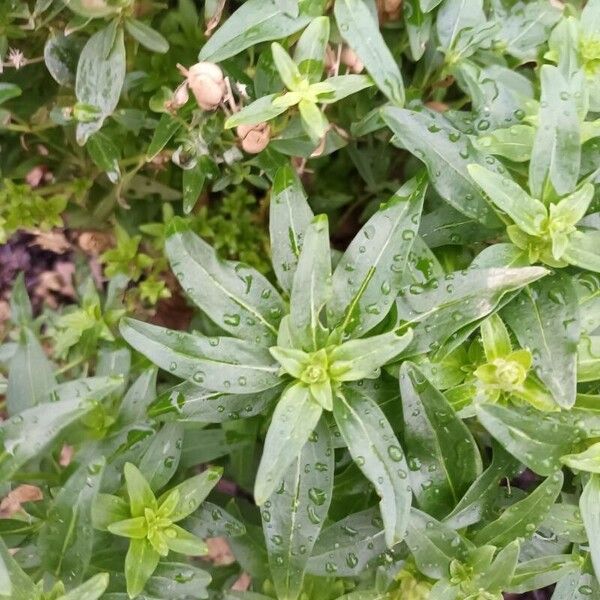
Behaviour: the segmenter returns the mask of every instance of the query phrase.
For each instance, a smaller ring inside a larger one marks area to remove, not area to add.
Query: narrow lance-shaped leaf
[[[400,384],[404,421],[404,445],[408,460],[410,481],[419,505],[421,509],[437,518],[444,517],[455,507],[470,485],[481,472],[481,459],[475,442],[468,428],[456,415],[445,397],[432,385],[415,365],[409,362],[403,362],[400,373]]]
[[[558,273],[531,285],[503,310],[502,315],[516,336],[521,347],[530,349],[533,356],[533,367],[537,375],[549,389],[558,405],[564,408],[571,408],[575,402],[576,386],[577,346],[579,342],[580,332],[579,312],[576,294],[569,277],[562,273]]]
[[[475,533],[473,540],[479,545],[491,545],[502,547],[517,539],[531,537],[544,520],[561,491],[564,477],[560,470],[550,476],[526,497],[507,508],[498,518]]]
[[[580,137],[580,122],[573,90],[561,73],[558,67],[543,65],[541,69],[541,79],[542,91],[539,118],[539,125],[534,142],[529,171],[529,185],[531,193],[537,198],[544,199],[551,186],[561,196],[573,191],[577,183],[581,156]]]
[[[592,562],[596,576],[600,573],[600,511],[597,510],[600,505],[600,475],[596,474],[592,474],[589,479],[584,488],[579,503],[581,513],[590,546],[590,551]]]
[[[441,116],[391,107],[382,108],[382,117],[395,136],[401,145],[424,162],[428,169],[430,181],[442,198],[457,210],[489,228],[497,228],[501,223],[468,173],[467,166],[472,163],[489,165],[486,159],[496,160],[491,157],[487,157],[473,147],[467,136],[451,126],[449,122]]]
[[[91,399],[83,398],[58,401],[48,404],[44,404],[27,410],[7,420],[0,425],[0,438],[3,448],[0,458],[0,481],[8,480],[20,467],[40,453],[68,427],[87,414],[95,408],[95,404]],[[114,386],[119,387],[120,382]]]
[[[322,413],[322,408],[312,397],[307,387],[300,383],[296,383],[286,389],[277,404],[266,437],[262,457],[255,480],[254,497],[258,505],[264,504],[279,484],[290,464],[295,460],[316,426]]]
[[[312,20],[299,39],[294,52],[294,60],[298,67],[300,73],[307,77],[312,84],[320,81],[323,70],[326,46],[329,40],[330,30],[329,17],[318,17]]]
[[[312,555],[308,563],[308,572],[315,575],[326,576],[333,572],[339,577],[354,576],[359,575],[374,560],[385,553],[387,549],[381,516],[377,507],[374,507],[352,514],[323,529],[314,546]]]
[[[531,235],[539,235],[544,220],[548,214],[547,210],[543,203],[531,197],[516,183],[506,176],[494,173],[479,165],[473,164],[468,166],[468,172],[490,199],[494,205],[507,214],[520,229]]]
[[[403,106],[405,99],[405,91],[401,73],[397,63],[381,35],[376,17],[369,8],[365,0],[336,0],[334,7],[334,13],[340,33],[346,42],[356,53],[379,88],[391,102],[398,106]]]
[[[438,521],[429,515],[413,507],[410,512],[406,542],[420,571],[430,578],[440,579],[448,576],[450,564],[453,560],[465,562],[474,545],[465,539],[449,526]]]
[[[303,247],[299,257],[296,271],[294,276],[290,301],[290,333],[295,346],[306,351],[315,351],[322,347],[325,342],[328,333],[321,321],[321,313],[330,295],[331,287],[331,257],[329,239],[328,221],[325,215],[317,216],[306,230]]]
[[[517,474],[523,468],[512,455],[505,451],[500,444],[494,443],[492,462],[487,468],[473,483],[450,514],[445,519],[446,524],[456,529],[461,529],[479,522],[489,511],[499,492],[501,479],[510,478]]]
[[[443,50],[448,51],[454,48],[463,31],[470,30],[485,23],[485,15],[483,11],[483,4],[482,0],[445,0],[438,12],[436,22],[437,35]]]
[[[263,527],[271,571],[278,597],[293,600],[301,593],[304,574],[313,546],[326,519],[332,495],[334,465],[331,438],[326,422],[322,419],[303,447],[297,458],[290,466],[280,485],[264,504],[262,511]]]
[[[332,278],[332,294],[327,313],[330,326],[338,326],[355,337],[359,337],[383,320],[389,311],[402,284],[409,254],[418,230],[424,197],[427,187],[426,179],[421,176],[410,181],[398,190],[395,195],[374,214],[355,237],[338,263]]]
[[[249,0],[236,10],[210,38],[200,51],[199,60],[204,61],[219,62],[237,54],[249,47],[261,42],[285,38],[300,30],[310,23],[312,17],[317,16],[321,13],[322,1],[302,3],[299,15],[295,17],[291,16],[274,0]]]
[[[42,347],[34,333],[28,328],[24,328],[16,351],[10,363],[6,396],[8,413],[13,416],[24,410],[31,408],[49,399],[50,390],[57,384],[54,376],[52,366],[45,354]]]
[[[119,27],[115,30],[115,25],[111,24],[92,35],[83,49],[78,62],[76,81],[76,94],[78,102],[91,106],[99,111],[97,117],[90,121],[78,123],[77,128],[77,139],[80,144],[84,145],[89,136],[100,129],[105,119],[113,112],[117,105],[125,78],[125,51],[123,30]]]
[[[69,479],[54,499],[50,507],[44,528],[40,532],[39,545],[43,564],[46,569],[64,581],[76,584],[81,582],[88,568],[91,559],[94,539],[92,525],[92,508],[100,488],[105,464],[105,457],[99,457],[89,464],[81,466]]]
[[[372,483],[381,499],[379,506],[384,525],[386,543],[390,547],[404,538],[408,521],[412,493],[408,478],[408,469],[403,451],[386,417],[374,400],[358,386],[346,386],[334,400],[333,413],[340,432],[354,460],[363,473]]]
[[[139,464],[139,469],[145,477],[153,491],[157,491],[164,487],[175,473],[180,462],[183,437],[183,428],[181,424],[177,423],[168,423],[153,437]]]
[[[179,377],[192,380],[196,384],[212,391],[236,393],[248,393],[261,391],[273,387],[278,384],[277,367],[267,350],[246,341],[224,336],[211,338],[174,331],[128,318],[121,321],[120,330],[124,338],[137,350],[152,360],[155,364]]]
[[[28,575],[24,572],[7,547],[5,541],[0,538],[0,556],[2,575],[2,589],[0,593],[5,595],[12,600],[30,600],[35,597],[36,591],[35,587]]]
[[[288,163],[276,172],[271,195],[269,224],[273,267],[279,283],[285,291],[290,292],[305,233],[313,217],[313,213],[308,204],[304,190],[298,176]]]
[[[456,332],[490,314],[499,304],[505,295],[518,289],[546,275],[549,271],[540,267],[526,267],[524,268],[506,268],[472,269],[465,272],[451,273],[443,277],[431,279],[426,285],[413,284],[401,290],[396,301],[399,319],[405,322],[402,326],[413,328],[413,340],[403,354],[408,356],[439,349]]]
[[[183,220],[174,219],[169,227],[166,245],[166,252],[172,267],[183,288],[194,302],[218,325],[232,335],[266,346],[270,345],[275,341],[278,325],[283,313],[283,301],[274,287],[267,279],[255,270],[240,263],[221,260],[207,243],[190,231]]]
[[[561,422],[558,418],[532,409],[481,404],[476,407],[478,419],[491,435],[510,453],[535,472],[541,475],[548,476],[560,468],[560,457],[568,453],[578,433],[571,425]]]

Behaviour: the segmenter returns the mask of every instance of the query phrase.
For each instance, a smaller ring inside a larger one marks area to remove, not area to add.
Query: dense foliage
[[[0,440],[0,598],[19,600],[181,600],[207,598],[233,600],[495,600],[544,588],[552,600],[600,599],[600,0],[179,0],[168,5],[146,0],[0,0],[0,391],[4,396]]]

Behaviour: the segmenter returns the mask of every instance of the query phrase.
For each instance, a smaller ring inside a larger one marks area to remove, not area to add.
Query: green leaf
[[[456,529],[461,529],[479,522],[487,515],[500,491],[500,480],[509,478],[517,474],[522,468],[518,461],[507,452],[499,444],[493,443],[493,460],[484,472],[477,478],[463,496],[452,512],[445,519],[446,524]]]
[[[167,144],[184,125],[177,119],[168,113],[163,113],[155,130],[151,141],[146,153],[148,162],[156,157],[164,148]]]
[[[64,430],[95,409],[95,403],[87,398],[78,398],[58,401],[51,404],[43,404],[26,410],[0,424],[0,438],[3,448],[0,458],[0,481],[7,480],[26,463],[39,454],[45,451],[48,446],[57,439]]]
[[[531,197],[517,184],[508,177],[496,174],[479,165],[473,164],[468,166],[468,171],[471,176],[491,200],[493,204],[510,217],[520,229],[531,235],[540,235],[543,223],[548,215],[547,209],[542,202]]]
[[[93,527],[102,531],[106,531],[109,525],[115,522],[127,520],[130,516],[130,511],[128,503],[125,499],[109,494],[103,494],[101,493],[97,495],[92,507],[92,519]]]
[[[569,454],[561,457],[561,462],[565,464],[572,469],[593,473],[600,474],[600,442],[591,445],[584,451],[574,454]]]
[[[211,577],[208,572],[191,564],[161,561],[152,575],[146,584],[145,591],[153,598],[180,598],[193,597],[204,598],[208,597],[208,592],[207,587],[211,581]]]
[[[308,563],[308,573],[327,577],[331,572],[335,572],[337,577],[345,577],[358,575],[364,571],[376,558],[385,554],[387,549],[384,532],[380,515],[378,508],[374,507],[350,515],[323,529],[314,546],[312,555]]]
[[[168,232],[169,236],[166,242],[166,252],[172,267],[183,288],[191,299],[217,324],[231,335],[267,346],[272,344],[276,338],[278,325],[283,313],[283,301],[274,287],[264,276],[242,263],[221,260],[209,245],[185,227],[181,221],[173,221]]]
[[[303,128],[313,143],[317,144],[326,133],[327,131],[328,123],[327,119],[316,103],[308,100],[302,99],[298,105]]]
[[[281,79],[285,85],[290,90],[296,90],[303,78],[296,64],[282,46],[278,43],[275,42],[271,44],[271,49],[274,63]]]
[[[274,103],[273,101],[278,97],[277,93],[262,97],[243,108],[229,117],[225,122],[225,128],[232,128],[241,125],[252,125],[273,119],[287,110],[289,106]]]
[[[579,570],[580,564],[580,558],[575,558],[569,554],[553,555],[543,556],[529,560],[525,560],[518,565],[511,581],[505,588],[505,592],[520,594],[546,587],[555,583],[568,574]]]
[[[158,32],[146,24],[136,19],[130,19],[125,19],[125,28],[129,34],[137,40],[144,47],[151,51],[163,54],[169,51],[169,42]]]
[[[502,315],[516,336],[521,347],[530,349],[533,356],[533,367],[536,374],[548,388],[557,404],[564,408],[571,408],[575,402],[576,385],[577,346],[579,342],[580,332],[579,313],[576,294],[570,279],[566,274],[558,273],[530,286],[502,311]]]
[[[129,462],[124,465],[125,484],[129,501],[130,511],[132,517],[143,517],[145,513],[145,508],[149,508],[156,509],[156,498],[144,476],[136,466]]]
[[[33,317],[33,311],[30,299],[26,288],[24,273],[22,272],[17,275],[12,286],[10,301],[10,305],[11,319],[14,324],[22,326],[30,323]]]
[[[388,99],[397,106],[403,106],[405,99],[404,85],[399,67],[380,33],[379,26],[365,0],[335,0],[334,13],[340,33],[346,42],[356,53],[379,88]]]
[[[278,384],[277,366],[266,349],[246,341],[228,337],[207,337],[174,331],[132,319],[126,318],[120,322],[120,331],[126,341],[160,367],[183,379],[189,379],[197,385],[212,391],[238,393],[242,394],[266,390]]]
[[[436,25],[437,34],[442,50],[448,51],[455,47],[462,34],[471,32],[472,30],[485,23],[486,19],[483,10],[483,0],[445,0],[441,6],[437,14]]]
[[[285,390],[276,406],[269,429],[266,436],[263,453],[256,477],[254,491],[255,502],[260,506],[264,504],[279,484],[288,467],[296,458],[316,427],[322,413],[322,408],[312,397],[307,387],[300,383],[296,383]]]
[[[403,336],[394,331],[361,339],[350,340],[334,348],[330,354],[330,365],[329,372],[336,381],[356,381],[368,378],[375,378],[379,376],[380,368],[400,354],[413,338],[412,330],[408,330]]]
[[[265,412],[269,405],[281,395],[284,383],[258,394],[226,394],[209,391],[191,382],[185,382],[159,395],[149,408],[149,415],[153,417],[163,417],[167,420],[173,418],[183,422],[219,423],[238,418],[242,415],[248,417]]]
[[[105,463],[105,457],[99,457],[86,465],[81,466],[67,481],[50,505],[44,526],[40,532],[39,545],[43,567],[65,582],[76,584],[81,582],[89,566],[92,555],[94,538],[92,524],[92,508],[101,485]]]
[[[330,104],[338,101],[362,90],[372,86],[373,82],[370,76],[358,74],[350,74],[348,75],[334,76],[326,79],[326,83],[330,90],[319,95],[319,102],[325,104]]]
[[[173,476],[177,470],[181,455],[181,450],[183,439],[183,427],[177,423],[167,423],[163,427],[152,439],[139,464],[139,469],[148,482],[151,488],[155,492],[165,486]]]
[[[368,390],[363,391],[359,385],[344,387],[343,392],[339,392],[334,401],[333,412],[336,423],[352,457],[365,476],[370,480],[381,499],[379,504],[385,530],[386,544],[390,547],[404,538],[408,521],[412,493],[408,481],[408,469],[403,452],[390,424],[382,411],[369,394]]]
[[[321,420],[297,457],[289,467],[283,479],[264,505],[261,514],[270,567],[278,597],[294,600],[301,594],[304,575],[313,546],[326,519],[333,491],[334,460],[331,438],[325,420]]]
[[[450,564],[453,560],[465,563],[474,546],[451,528],[417,509],[411,508],[406,539],[406,543],[411,552],[417,566],[420,571],[428,577],[435,579],[440,579],[448,576]]]
[[[106,172],[107,176],[112,183],[116,183],[120,176],[120,170],[118,162],[120,157],[120,150],[109,136],[101,132],[97,132],[90,136],[86,145],[86,149],[94,162],[98,167]]]
[[[97,600],[102,597],[108,586],[109,582],[109,577],[108,573],[99,573],[88,580],[84,583],[57,599],[58,600]]]
[[[579,505],[581,514],[587,535],[590,549],[591,558],[595,573],[600,573],[600,515],[598,508],[600,501],[600,476],[596,474],[592,474],[589,479],[584,488],[580,498]]]
[[[404,420],[404,445],[407,455],[411,485],[420,509],[437,518],[443,518],[454,508],[464,495],[471,484],[481,472],[482,466],[477,446],[468,428],[456,415],[444,395],[435,388],[415,365],[409,362],[404,362],[400,371],[400,387]]]
[[[125,562],[125,574],[127,586],[127,591],[130,598],[134,598],[142,592],[146,583],[155,570],[159,562],[160,556],[146,539],[131,539]]]
[[[296,173],[288,163],[278,170],[274,178],[270,206],[270,233],[273,267],[279,283],[286,292],[290,291],[297,266],[304,235],[313,217],[312,211],[307,203],[306,196],[301,183]]]
[[[542,413],[532,409],[481,404],[476,407],[477,416],[480,422],[488,431],[510,453],[535,472],[541,475],[548,476],[560,468],[560,457],[568,453],[577,435],[577,431],[570,425],[547,413]]]
[[[330,23],[328,17],[324,16],[313,19],[300,37],[294,51],[294,61],[298,67],[300,73],[307,78],[312,84],[320,81],[322,77],[326,47],[329,40],[330,30]]]
[[[529,188],[534,197],[542,200],[548,195],[549,185],[561,196],[573,191],[577,185],[581,155],[579,118],[573,89],[565,79],[558,68],[550,65],[543,65],[541,69],[541,80],[542,92],[540,104],[539,124],[534,143],[529,172]]]
[[[188,214],[194,209],[203,190],[206,179],[206,170],[201,162],[200,162],[190,169],[185,169],[182,176],[183,198],[183,205],[184,213]]]
[[[590,231],[582,232],[580,231],[573,234],[569,237],[569,242],[561,258],[570,264],[588,270],[600,273],[600,258],[597,250],[600,243],[600,232],[596,231]]]
[[[499,226],[499,221],[468,173],[467,166],[474,163],[487,166],[485,155],[474,148],[466,135],[453,127],[443,117],[392,107],[382,109],[383,119],[403,146],[425,163],[432,184],[443,199],[463,214],[476,220],[487,227],[494,228]]]
[[[10,362],[6,395],[7,408],[9,416],[13,416],[23,411],[34,407],[48,400],[50,391],[56,386],[56,380],[53,373],[53,368],[35,334],[26,327],[22,332],[16,351]]]
[[[427,183],[424,177],[418,177],[408,182],[369,219],[352,241],[335,269],[332,280],[332,296],[327,308],[329,322],[333,326],[339,326],[356,337],[363,335],[383,320],[389,311],[402,284],[410,251],[418,230]]]
[[[10,83],[0,82],[0,104],[12,99],[21,95],[22,91],[16,84]]]
[[[496,309],[505,295],[516,290],[546,275],[547,271],[540,267],[527,267],[523,268],[506,268],[472,269],[462,272],[451,273],[443,277],[431,279],[426,286],[414,284],[401,290],[396,303],[399,319],[405,322],[402,327],[413,328],[413,340],[402,354],[409,356],[439,349],[464,327],[472,323],[476,329],[478,320],[484,318]]]
[[[528,125],[512,125],[511,127],[498,129],[486,135],[478,137],[474,143],[479,150],[495,155],[501,156],[515,162],[525,162],[530,160],[532,152],[536,130],[532,127]]]
[[[572,570],[561,578],[558,582],[551,600],[586,600],[600,594],[600,586],[593,574],[576,570]]]
[[[177,533],[174,537],[169,537],[166,539],[166,543],[171,551],[189,556],[202,556],[208,553],[208,547],[204,541],[194,535],[175,525],[171,530]]]
[[[325,214],[315,217],[304,233],[303,247],[300,253],[293,281],[290,302],[290,317],[289,324],[291,337],[295,347],[308,351],[315,351],[321,348],[325,342],[328,333],[321,321],[321,314],[329,298],[331,290],[331,256],[330,251],[328,222]]]
[[[289,16],[274,0],[248,0],[226,20],[223,24],[210,38],[200,51],[199,60],[203,61],[220,62],[243,51],[247,48],[262,42],[284,38],[295,33],[308,25],[313,17],[321,14],[322,2],[302,2],[298,17]]]
[[[507,545],[516,539],[531,537],[544,520],[561,491],[564,478],[562,472],[557,471],[542,482],[536,489],[523,499],[509,506],[498,518],[475,533],[472,540],[479,545],[493,545],[499,547]]]
[[[432,20],[431,15],[422,10],[419,0],[405,0],[404,5],[404,19],[409,40],[411,57],[413,61],[417,61],[421,59],[426,50],[427,44],[431,36],[432,24]]]
[[[1,579],[3,588],[0,593],[5,594],[10,597],[10,600],[30,600],[36,597],[36,590],[34,585],[28,575],[24,572],[7,547],[4,540],[0,539],[0,570],[2,573]]]
[[[186,480],[177,486],[168,490],[159,499],[159,504],[165,501],[167,497],[175,491],[179,493],[179,500],[174,510],[168,517],[174,522],[179,521],[196,511],[200,505],[218,482],[222,474],[222,468],[218,467],[209,467],[202,473]]]
[[[105,119],[112,114],[118,103],[125,77],[125,51],[123,31],[120,27],[115,30],[114,25],[109,25],[92,35],[84,47],[80,56],[77,68],[75,92],[79,103],[90,105],[99,111],[97,118],[85,123],[77,123],[77,140],[80,145],[86,144],[88,137],[100,129]]]

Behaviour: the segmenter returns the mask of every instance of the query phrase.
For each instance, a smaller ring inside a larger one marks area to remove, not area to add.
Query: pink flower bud
[[[266,123],[261,123],[254,125],[241,125],[237,127],[236,131],[241,143],[242,149],[249,154],[257,154],[266,148],[270,140],[270,126]]]
[[[349,48],[344,48],[341,54],[341,62],[348,66],[351,71],[356,74],[361,73],[364,69],[364,65],[362,62],[353,50]]]
[[[226,87],[223,73],[219,66],[213,63],[207,62],[201,62],[193,65],[187,70],[180,67],[180,69],[187,78],[187,82],[190,89],[194,95],[199,106],[205,110],[215,110],[224,98],[226,91]]]

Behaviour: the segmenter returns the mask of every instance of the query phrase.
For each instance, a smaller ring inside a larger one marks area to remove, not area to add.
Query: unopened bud
[[[177,110],[186,104],[189,98],[188,87],[187,81],[185,81],[176,89],[172,96],[165,104],[165,108],[170,111],[175,111]]]
[[[217,108],[223,99],[226,93],[226,88],[223,73],[219,66],[213,63],[207,62],[201,62],[195,64],[188,69],[179,66],[180,70],[186,77],[189,88],[194,95],[199,106],[205,110],[213,110]]]
[[[337,60],[336,53],[330,45],[326,46],[324,61],[324,66],[327,73],[331,75],[335,74],[337,66]]]
[[[341,54],[341,62],[345,64],[352,72],[357,74],[362,72],[364,69],[364,65],[357,55],[352,49],[348,48],[344,48]]]
[[[398,20],[400,18],[401,12],[402,0],[377,0],[377,5],[379,17],[382,22]]]
[[[237,127],[236,132],[241,141],[242,150],[250,154],[257,154],[266,148],[270,140],[270,128],[269,124],[264,122],[254,125],[241,125]]]

